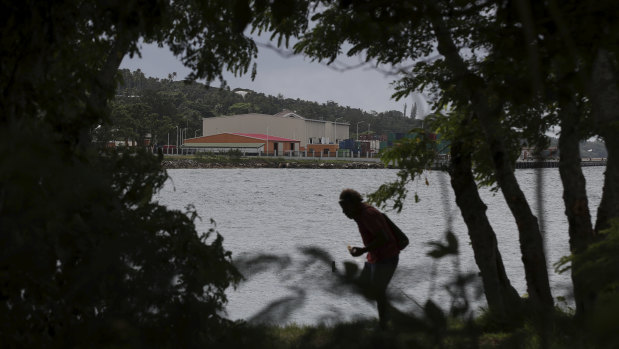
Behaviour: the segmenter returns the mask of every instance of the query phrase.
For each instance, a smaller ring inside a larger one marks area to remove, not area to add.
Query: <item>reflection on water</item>
[[[350,258],[346,245],[359,245],[361,241],[354,222],[343,215],[337,202],[340,191],[345,188],[353,188],[363,193],[371,193],[383,183],[396,178],[397,170],[245,169],[195,169],[191,170],[168,170],[171,179],[155,199],[171,208],[182,209],[192,203],[203,220],[196,223],[199,231],[208,231],[211,217],[216,221],[218,230],[224,237],[224,247],[231,251],[247,279],[238,289],[229,291],[228,315],[233,319],[258,319],[262,321],[308,323],[349,320],[360,317],[375,317],[375,308],[346,289],[339,289],[333,284],[334,276],[329,262],[307,253],[307,248],[314,246],[324,251],[341,269],[345,260],[362,266],[363,258]],[[407,311],[416,311],[415,301],[422,303],[429,297],[446,307],[449,298],[441,286],[453,273],[453,259],[436,261],[426,256],[428,241],[441,239],[450,219],[453,230],[461,242],[460,271],[477,271],[466,231],[451,190],[440,189],[450,184],[446,174],[438,172],[428,172],[428,187],[423,180],[408,187],[412,196],[400,214],[393,212],[389,215],[409,236],[411,243],[401,254],[399,266],[389,290],[399,300],[397,308]],[[569,253],[567,226],[562,201],[562,190],[558,169],[544,169],[544,206],[550,278],[554,297],[570,295],[570,275],[556,275],[551,265]],[[526,287],[516,227],[501,194],[483,190],[482,196],[488,207],[488,215],[496,233],[506,269],[512,283],[520,294],[525,294]],[[587,182],[591,211],[594,216],[602,193],[604,166],[583,168]],[[535,199],[535,170],[518,170],[516,175],[533,209],[537,213]],[[271,258],[257,261],[252,258],[267,253]],[[416,191],[421,201],[415,204],[411,198]],[[277,307],[269,308],[276,302]]]

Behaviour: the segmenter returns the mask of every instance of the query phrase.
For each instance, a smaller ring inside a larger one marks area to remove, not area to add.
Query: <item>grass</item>
[[[268,325],[252,325],[244,324],[237,328],[236,343],[226,343],[226,347],[267,348],[279,349],[298,348],[308,349],[337,348],[355,348],[359,349],[370,348],[387,348],[408,347],[403,340],[407,337],[396,333],[393,328],[385,331],[378,329],[378,323],[374,321],[357,321],[359,322],[340,323],[333,326],[320,325],[314,326],[307,326],[292,324],[284,326]]]
[[[377,321],[366,320],[353,322],[339,323],[332,326],[321,325],[313,326],[305,326],[294,324],[284,326],[268,325],[255,325],[243,324],[236,328],[237,334],[232,336],[235,340],[226,343],[225,347],[243,348],[264,348],[283,349],[294,348],[311,349],[354,348],[358,349],[381,348],[469,348],[475,347],[476,336],[463,336],[459,333],[441,338],[436,337],[432,332],[420,331],[414,328],[407,329],[393,326],[385,330],[380,329]]]
[[[366,320],[325,325],[308,326],[293,324],[283,326],[260,324],[237,323],[232,333],[221,346],[226,348],[321,349],[352,348],[359,349],[381,348],[453,349],[468,348],[491,349],[508,348],[529,349],[544,348],[553,349],[576,348],[580,349],[617,348],[617,341],[602,343],[584,333],[575,323],[572,317],[558,312],[551,321],[544,339],[534,321],[525,319],[515,324],[500,326],[493,324],[489,326],[483,316],[469,321],[450,319],[447,323],[447,328],[436,329],[426,320],[411,318],[406,322],[392,325],[386,330],[379,329],[377,321]]]

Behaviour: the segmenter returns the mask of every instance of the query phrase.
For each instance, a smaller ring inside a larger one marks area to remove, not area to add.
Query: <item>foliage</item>
[[[226,300],[224,290],[240,281],[240,276],[230,261],[230,253],[223,249],[221,237],[213,230],[203,233],[196,232],[194,221],[198,218],[191,208],[184,212],[170,210],[152,201],[152,195],[161,188],[167,177],[156,157],[143,151],[108,152],[97,146],[92,137],[109,132],[109,137],[141,138],[158,127],[164,127],[180,96],[173,93],[161,95],[109,109],[118,81],[117,69],[124,56],[137,54],[139,40],[170,45],[175,54],[183,55],[184,63],[195,70],[190,78],[203,78],[210,82],[221,77],[224,69],[239,73],[247,72],[256,48],[251,39],[242,34],[245,23],[230,1],[27,1],[0,1],[0,66],[0,111],[0,150],[3,155],[0,160],[0,340],[5,348],[133,347],[205,347],[217,341],[230,323],[220,315]],[[162,111],[153,127],[143,121]],[[155,103],[165,101],[163,109]]]
[[[562,258],[555,266],[557,272],[562,273],[574,268],[573,274],[584,279],[584,284],[588,287],[584,291],[588,293],[598,294],[598,301],[594,310],[588,317],[587,321],[588,329],[594,338],[601,343],[610,347],[619,343],[616,337],[616,324],[618,320],[619,308],[619,274],[619,226],[619,220],[613,220],[609,229],[602,231],[599,241],[591,244],[581,253]],[[605,271],[600,274],[600,270]]]
[[[534,327],[530,323],[508,330],[487,330],[480,326],[473,325],[459,320],[449,319],[446,332],[440,343],[434,342],[430,334],[414,326],[406,328],[396,327],[386,331],[379,331],[375,329],[377,323],[370,321],[358,321],[328,325],[305,326],[294,324],[289,324],[284,326],[272,325],[243,324],[238,327],[238,336],[225,344],[229,347],[238,348],[244,348],[251,344],[253,347],[282,349],[287,348],[325,349],[330,348],[377,348],[463,348],[499,349],[506,348],[541,348],[539,337]],[[578,328],[566,324],[561,321],[556,321],[548,348],[585,349],[600,348],[582,337]]]
[[[393,200],[393,208],[399,212],[403,207],[404,201],[407,195],[407,191],[406,184],[420,177],[427,170],[429,170],[437,158],[439,151],[436,140],[430,137],[430,132],[423,129],[412,129],[411,136],[402,139],[395,142],[394,146],[381,153],[381,159],[385,164],[394,163],[400,168],[397,180],[393,182],[381,185],[377,191],[369,195],[369,201],[377,204],[382,207],[386,206],[388,200]],[[417,194],[415,194],[415,200],[418,201]]]
[[[463,151],[471,154],[475,165],[473,171],[480,186],[490,186],[494,191],[498,190],[490,157],[490,150],[483,140],[482,132],[476,120],[472,120],[466,129],[461,129],[459,125],[465,117],[466,111],[451,111],[444,114],[432,114],[425,119],[425,129],[412,129],[407,138],[397,141],[396,145],[381,154],[381,160],[386,163],[396,163],[403,168],[398,173],[398,180],[382,185],[377,191],[369,196],[370,201],[385,207],[388,202],[392,199],[394,209],[401,211],[407,195],[407,184],[416,180],[422,180],[424,172],[436,167],[448,168],[445,158],[440,156],[444,151],[443,147],[449,147],[449,144],[466,136],[468,140]],[[511,157],[514,162],[519,154],[517,147],[513,147]],[[415,193],[413,201],[418,202],[418,197]],[[429,184],[426,178],[425,185]]]
[[[234,104],[228,108],[229,113],[233,115],[242,114],[247,114],[251,112],[256,112],[259,110],[254,110],[254,107],[249,103],[236,103]]]
[[[1,183],[12,183],[2,188],[3,195],[2,218],[0,222],[2,254],[2,297],[0,334],[6,347],[65,347],[86,345],[93,346],[172,347],[181,343],[185,346],[201,345],[214,340],[228,325],[226,320],[217,315],[221,311],[226,300],[224,290],[239,281],[240,275],[230,262],[230,253],[223,250],[221,237],[212,229],[204,234],[196,232],[194,222],[198,217],[191,208],[185,213],[171,210],[151,201],[152,194],[161,188],[167,177],[154,156],[141,152],[102,152],[92,149],[69,157],[45,124],[24,120],[20,127],[2,128],[2,150],[7,155],[0,163]]]
[[[381,347],[416,347],[420,348],[451,347],[474,347],[479,334],[470,318],[471,312],[469,307],[452,307],[448,308],[429,299],[423,304],[417,304],[419,312],[403,312],[395,307],[390,307],[391,326],[385,330],[379,330],[376,321],[365,320],[349,323],[341,322],[338,316],[326,315],[323,320],[326,325],[309,326],[301,329],[293,325],[281,328],[256,324],[286,323],[292,310],[301,308],[309,296],[309,290],[316,287],[334,295],[346,294],[351,297],[361,297],[368,302],[373,303],[372,292],[359,277],[360,270],[356,262],[344,261],[342,266],[334,264],[334,257],[320,247],[305,246],[298,248],[293,257],[285,255],[246,255],[235,259],[234,263],[244,274],[253,277],[262,272],[273,272],[282,280],[296,280],[291,288],[292,294],[273,300],[249,319],[250,328],[257,327],[266,333],[266,339],[275,341],[266,347],[299,347],[318,348],[354,346],[364,348],[376,347],[379,342]],[[390,292],[391,302],[405,303],[413,299],[401,292]],[[446,233],[448,254],[440,257],[455,257],[454,236]],[[299,273],[312,268],[314,273]],[[443,246],[443,242],[436,242],[436,246]],[[452,283],[460,282],[456,276]]]
[[[493,21],[489,14],[497,5],[492,2],[481,2],[468,8],[466,3],[445,1],[431,5],[423,1],[400,3],[385,3],[377,1],[358,2],[300,1],[300,3],[322,4],[310,19],[316,24],[310,31],[294,31],[287,27],[279,28],[275,22],[272,29],[283,35],[297,36],[299,40],[294,46],[295,52],[305,54],[318,61],[332,62],[339,54],[344,53],[349,56],[359,55],[370,61],[396,67],[404,65],[395,84],[397,91],[394,95],[395,99],[403,98],[413,92],[428,92],[435,98],[434,109],[441,111],[446,107],[472,119],[471,129],[479,116],[473,113],[469,96],[470,90],[456,84],[461,80],[458,72],[454,72],[444,57],[437,56],[435,50],[437,42],[433,20],[443,12],[456,44],[472,52],[464,58],[463,65],[470,69],[470,77],[478,78],[489,86],[483,88],[485,96],[501,118],[502,140],[512,159],[519,150],[522,138],[533,144],[541,144],[546,140],[543,135],[549,121],[540,124],[530,122],[539,108],[527,109],[529,104],[522,108],[511,99],[526,100],[531,93],[526,89],[515,91],[506,85],[512,82],[501,75],[513,74],[507,69],[506,63],[486,58],[494,51],[487,51],[498,39],[496,35],[502,25],[500,21]],[[475,144],[487,152],[484,157],[478,157],[476,163],[481,170],[479,179],[485,184],[492,185],[496,180],[493,175],[491,152],[488,145],[483,144],[486,138],[483,127],[477,122],[478,130],[467,135],[479,139]],[[418,158],[414,152],[410,157],[401,151],[399,157],[394,154],[384,154],[388,160]],[[296,21],[303,23],[305,12],[299,12]],[[425,163],[419,163],[419,168],[426,168]],[[457,125],[456,120],[451,120],[452,126]],[[448,118],[457,114],[449,113]],[[408,62],[415,62],[407,67]],[[396,202],[402,200],[400,195]]]
[[[294,256],[260,255],[256,256],[248,255],[235,259],[235,264],[245,275],[252,277],[265,272],[275,273],[281,280],[299,279],[293,288],[294,293],[272,301],[246,323],[238,323],[224,344],[229,347],[245,347],[251,344],[255,347],[276,348],[322,348],[345,347],[373,348],[378,346],[388,348],[541,348],[543,341],[535,317],[525,317],[506,324],[491,313],[483,311],[474,317],[468,317],[470,309],[459,313],[457,302],[448,307],[430,300],[421,304],[415,302],[419,308],[418,312],[402,313],[394,308],[393,322],[387,330],[378,330],[376,320],[364,320],[343,322],[327,317],[324,323],[310,326],[302,326],[286,323],[291,309],[300,309],[309,295],[304,291],[311,287],[318,287],[335,295],[349,294],[348,290],[363,297],[365,290],[356,281],[359,271],[356,263],[345,261],[342,267],[332,265],[333,256],[318,247],[304,247],[295,252]],[[574,321],[572,315],[556,310],[549,313],[547,343],[549,348],[597,348],[599,342],[587,336],[585,331]],[[457,258],[458,243],[450,232],[446,232],[444,241],[434,241],[428,253],[438,258]],[[454,278],[446,287],[461,287],[463,283],[470,283],[475,276],[463,274]],[[392,301],[405,302],[412,300],[392,292]],[[299,277],[299,272],[310,268],[319,271]],[[466,294],[451,293],[452,297],[467,297]]]
[[[241,158],[240,157],[244,154],[238,149],[230,149],[230,150],[226,152],[226,154],[229,158],[237,160]]]

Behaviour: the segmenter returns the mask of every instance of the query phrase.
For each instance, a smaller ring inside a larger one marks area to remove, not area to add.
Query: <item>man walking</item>
[[[350,254],[355,257],[367,253],[367,259],[361,275],[362,281],[366,282],[373,297],[377,303],[380,327],[384,329],[387,324],[388,317],[387,310],[389,304],[386,295],[386,289],[396,269],[399,258],[399,250],[395,237],[382,213],[370,205],[363,202],[361,194],[352,189],[345,189],[340,193],[339,203],[345,215],[357,223],[364,247],[349,247]]]

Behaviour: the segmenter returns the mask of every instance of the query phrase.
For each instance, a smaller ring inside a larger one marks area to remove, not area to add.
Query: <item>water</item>
[[[397,170],[243,169],[168,170],[171,179],[154,199],[171,208],[181,209],[193,204],[203,220],[196,223],[199,232],[211,229],[210,218],[216,221],[217,229],[224,237],[224,246],[233,253],[247,279],[235,290],[228,290],[229,303],[227,308],[228,318],[281,323],[328,323],[376,316],[375,308],[361,298],[334,284],[330,264],[303,253],[301,249],[313,246],[323,249],[340,269],[343,261],[352,261],[361,268],[365,259],[350,257],[346,245],[362,245],[355,223],[343,215],[337,202],[340,191],[345,188],[353,188],[365,194],[374,191],[382,184],[396,178]],[[430,298],[447,308],[450,298],[442,286],[453,275],[457,266],[453,258],[436,261],[426,255],[429,241],[441,239],[450,225],[460,242],[459,270],[477,272],[466,229],[455,203],[447,174],[433,171],[426,174],[429,185],[423,179],[409,186],[409,199],[401,213],[390,212],[390,217],[409,236],[411,243],[401,254],[399,267],[390,286],[390,293],[398,299],[396,306],[405,311],[417,311],[419,304]],[[557,169],[544,169],[544,214],[547,254],[553,297],[571,295],[570,274],[557,275],[551,265],[569,253],[567,225],[563,207],[561,182]],[[521,295],[527,291],[520,254],[517,229],[501,194],[482,189],[482,196],[488,207],[488,216],[497,235],[499,246],[510,281]],[[591,212],[595,216],[602,192],[604,166],[584,168]],[[515,172],[521,186],[536,213],[535,192],[536,170],[528,169]],[[281,259],[241,264],[260,254],[277,255]],[[471,291],[469,297],[480,297],[475,306],[483,305],[483,296]],[[421,200],[415,204],[412,198],[416,191]]]

